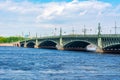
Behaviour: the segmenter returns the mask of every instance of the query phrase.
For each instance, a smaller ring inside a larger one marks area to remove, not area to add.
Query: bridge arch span
[[[24,43],[22,43],[21,42],[20,47],[24,47]]]
[[[56,49],[57,42],[56,42],[52,40],[46,40],[42,41],[40,44],[39,42],[38,48],[45,48],[52,49]]]
[[[87,46],[93,43],[87,41],[77,40],[78,41],[74,40],[76,41],[71,41],[65,44],[63,47],[65,50],[73,50],[82,51],[86,51],[87,50]]]
[[[115,52],[120,53],[120,43],[115,43],[117,44],[113,44],[107,45],[107,46],[103,48],[104,52]]]
[[[31,42],[33,41],[29,42],[26,44],[26,47],[30,48],[34,48],[35,44],[35,42]]]

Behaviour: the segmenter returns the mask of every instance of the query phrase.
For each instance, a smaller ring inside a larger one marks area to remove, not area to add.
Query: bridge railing
[[[75,35],[62,35],[62,37],[97,37],[97,35],[77,35],[73,34]],[[46,37],[41,37],[38,39],[42,39],[53,38],[59,38],[61,36],[44,36]],[[35,38],[34,37],[34,39],[35,39]]]
[[[120,34],[102,34],[101,37],[120,37]]]
[[[95,37],[95,38],[99,36],[96,34],[89,35],[85,35],[73,34],[75,35],[71,34],[69,35],[62,35],[63,38],[67,38],[78,37],[84,37],[88,38]],[[105,38],[110,37],[120,37],[120,34],[102,34],[101,37],[107,37]],[[48,39],[56,38],[60,38],[60,36],[46,36],[37,38],[38,39],[47,39],[50,38]],[[22,41],[19,42],[29,41],[30,40],[31,41],[36,39],[35,37],[31,39],[29,39],[29,38]]]

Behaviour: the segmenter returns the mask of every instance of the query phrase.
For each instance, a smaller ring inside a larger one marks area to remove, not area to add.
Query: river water
[[[27,48],[9,47],[0,47],[0,80],[120,80],[120,54],[104,54],[88,52],[84,52],[68,51],[64,51],[45,49],[41,49]]]

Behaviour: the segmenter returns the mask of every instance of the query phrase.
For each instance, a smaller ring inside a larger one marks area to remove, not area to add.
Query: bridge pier
[[[39,48],[39,46],[37,37],[37,33],[36,32],[36,37],[35,44],[34,48]]]
[[[27,48],[27,44],[25,40],[24,44],[24,48]]]
[[[38,45],[35,45],[34,48],[39,48]]]
[[[56,46],[57,49],[60,50],[64,50],[63,46],[62,35],[62,29],[60,27],[60,35],[59,42]]]
[[[98,46],[96,50],[96,52],[101,53],[103,53],[104,52],[102,48],[103,48],[103,45],[101,35],[101,27],[99,22],[98,24],[98,40],[97,38],[98,42],[97,40],[97,46]]]
[[[15,44],[17,45],[15,46],[20,47],[20,43],[19,42]]]
[[[39,48],[38,42],[37,38],[35,42],[34,48]]]
[[[21,47],[19,42],[15,42],[17,43],[12,43],[13,46],[17,47]]]
[[[97,48],[96,51],[98,53],[104,53],[104,50],[100,48]]]
[[[57,44],[56,47],[58,50],[64,50],[63,46],[59,44]]]

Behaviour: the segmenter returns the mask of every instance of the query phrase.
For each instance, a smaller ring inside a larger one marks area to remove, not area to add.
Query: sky
[[[97,34],[98,23],[101,23],[101,33],[104,34],[114,34],[115,32],[115,28],[114,30],[115,24],[116,21],[117,31],[118,35],[119,34],[120,26],[120,0],[0,0],[0,36],[21,36],[30,34],[30,36],[35,36],[36,32],[38,35],[38,37],[43,36],[59,35],[59,31],[62,27],[63,35],[72,34],[73,32],[72,33],[73,29],[75,34],[83,34],[84,27],[86,30],[86,34]]]

